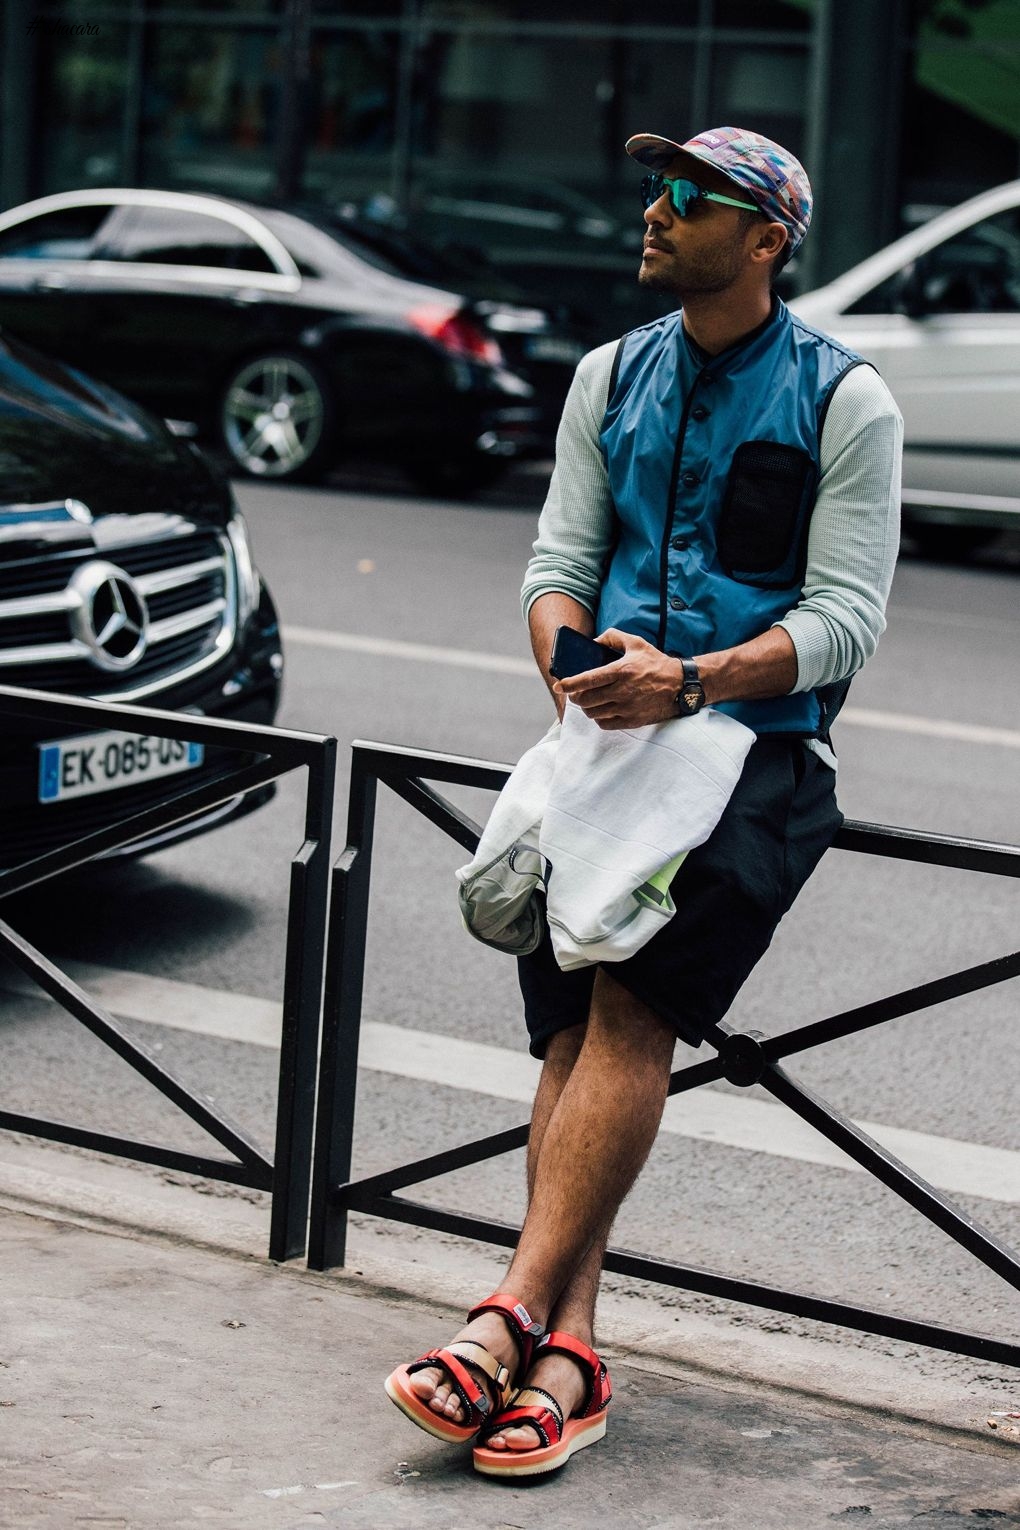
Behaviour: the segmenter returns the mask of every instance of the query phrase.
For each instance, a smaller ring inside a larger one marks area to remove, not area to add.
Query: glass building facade
[[[91,185],[146,185],[343,204],[369,217],[472,251],[548,295],[598,308],[608,332],[642,315],[633,280],[640,237],[639,170],[621,150],[628,133],[647,129],[682,138],[707,125],[736,122],[777,138],[803,157],[814,180],[820,229],[788,276],[794,290],[832,276],[927,213],[1020,174],[1020,0],[611,0],[601,5],[565,0],[210,0],[201,3],[6,0],[0,61],[0,202],[4,207],[47,192]]]

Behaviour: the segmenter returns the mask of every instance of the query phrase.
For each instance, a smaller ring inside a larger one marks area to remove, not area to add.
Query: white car
[[[1020,528],[1020,180],[992,189],[930,220],[821,288],[791,301],[792,310],[874,362],[897,400],[905,421],[903,520],[920,543],[935,552],[971,551],[1004,527]]]

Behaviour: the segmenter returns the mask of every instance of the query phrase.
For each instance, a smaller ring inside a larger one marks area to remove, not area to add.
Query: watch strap
[[[698,668],[693,659],[678,656],[682,667],[683,682],[675,697],[680,716],[693,716],[705,706],[705,695]]]

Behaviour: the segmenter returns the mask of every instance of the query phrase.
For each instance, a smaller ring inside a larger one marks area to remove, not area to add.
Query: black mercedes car
[[[271,725],[278,706],[283,664],[277,611],[253,564],[246,529],[226,482],[193,446],[103,384],[41,356],[8,335],[0,334],[0,683]],[[25,720],[4,715],[0,757],[0,867],[12,866],[156,803],[185,771],[196,781],[219,773],[227,758],[214,759],[196,746],[119,733],[58,737]],[[263,789],[163,835],[158,844],[199,831],[255,807],[272,793]]]
[[[549,452],[570,377],[591,339],[570,313],[527,301],[493,274],[433,261],[423,268],[420,253],[339,213],[275,208],[191,193],[137,189],[93,190],[52,195],[0,214],[0,327],[109,383],[162,416],[194,423],[200,433],[221,442],[239,469],[267,479],[315,478],[343,451],[398,461],[427,490],[468,491],[494,480],[512,459]]]

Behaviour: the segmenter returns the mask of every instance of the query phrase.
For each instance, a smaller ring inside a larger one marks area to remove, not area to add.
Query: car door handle
[[[261,302],[263,294],[258,291],[253,289],[239,289],[231,294],[231,299],[234,304],[238,306],[252,306]]]
[[[44,292],[63,292],[69,287],[69,279],[64,275],[57,273],[48,273],[35,278],[31,284],[33,290]]]

